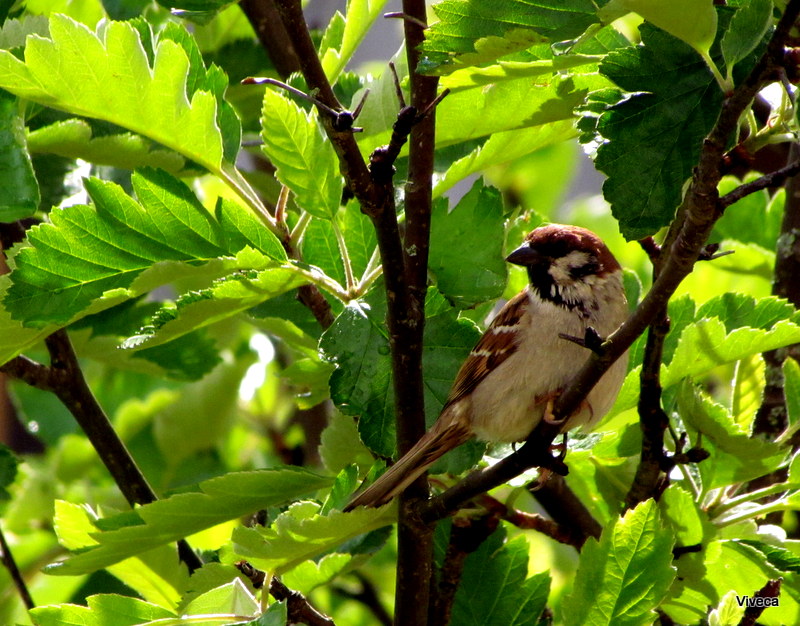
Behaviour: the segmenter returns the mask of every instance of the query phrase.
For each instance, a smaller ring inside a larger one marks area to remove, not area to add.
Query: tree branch
[[[496,510],[486,515],[474,518],[467,517],[454,519],[450,531],[449,541],[438,578],[437,591],[433,596],[427,623],[434,625],[450,624],[453,604],[461,579],[466,559],[472,553],[496,530],[501,518]]]
[[[598,540],[603,528],[569,487],[563,477],[557,474],[552,476],[536,490],[531,493],[550,516],[561,528],[568,531],[568,541],[562,541],[574,546],[579,550],[590,536]]]
[[[411,106],[418,112],[428,111],[423,118],[415,121],[410,133],[408,182],[405,187],[405,212],[406,222],[404,252],[405,278],[408,291],[406,309],[403,313],[406,329],[399,366],[403,368],[394,370],[396,378],[402,376],[402,387],[396,387],[398,450],[402,455],[415,444],[426,431],[423,389],[422,360],[425,314],[424,307],[427,288],[435,140],[435,106],[438,78],[421,76],[416,70],[420,59],[418,48],[424,39],[424,25],[427,21],[425,0],[403,0],[403,12],[409,19],[404,20],[405,45],[410,78]],[[424,624],[429,612],[430,583],[433,569],[433,528],[420,523],[410,507],[421,498],[428,498],[427,478],[423,474],[411,488],[400,495],[395,624]],[[428,621],[433,624],[447,621]]]
[[[299,59],[302,73],[310,90],[315,92],[315,97],[326,106],[335,110],[344,110],[334,95],[332,87],[325,74],[308,30],[299,0],[275,0],[279,12],[286,30]],[[359,200],[365,212],[382,203],[382,197],[372,184],[371,177],[351,130],[340,131],[334,128],[332,117],[320,109],[320,119],[330,140],[339,158],[341,172],[345,179],[347,186]]]
[[[241,0],[239,5],[252,25],[261,44],[274,64],[276,70],[281,77],[285,78],[300,69],[300,63],[291,41],[281,21],[273,0]]]
[[[287,587],[278,577],[273,575],[269,579],[269,594],[279,601],[287,601],[288,623],[293,624],[298,623],[307,624],[311,626],[335,626],[332,619],[321,613],[310,604],[303,594]],[[244,576],[249,579],[255,589],[262,589],[267,581],[267,575],[265,571],[256,568],[245,559],[234,563],[234,567]]]
[[[61,328],[45,340],[51,359],[51,366],[45,366],[22,356],[17,357],[0,368],[5,373],[38,388],[55,394],[70,412],[86,435],[122,493],[130,505],[151,503],[157,499],[156,495],[122,441],[118,436],[105,413],[88,386],[66,331]],[[185,541],[181,540],[178,544],[179,556],[192,572],[203,564]]]
[[[720,207],[724,209],[750,194],[769,188],[781,185],[789,178],[800,172],[800,159],[796,159],[784,167],[772,172],[752,181],[743,184],[720,198],[719,203]]]
[[[31,594],[18,567],[1,528],[0,529],[0,559],[7,570],[12,581],[26,609],[30,610],[35,607]]]
[[[660,370],[662,362],[664,341],[669,329],[669,319],[664,308],[650,326],[647,338],[642,369],[640,376],[640,394],[638,410],[642,437],[640,460],[633,482],[626,496],[626,509],[632,508],[641,502],[657,495],[659,491],[664,463],[664,434],[669,424],[668,417],[661,406],[662,390],[660,379]]]
[[[800,274],[800,176],[794,175],[786,181],[785,202],[780,234],[776,248],[776,257],[772,293],[788,300],[800,309],[800,285],[796,277]],[[772,438],[777,437],[786,427],[788,420],[784,387],[783,364],[789,352],[785,347],[764,353],[766,371],[763,398],[754,422],[754,433],[766,434]],[[800,157],[800,145],[794,142],[790,149],[789,159],[793,161]]]

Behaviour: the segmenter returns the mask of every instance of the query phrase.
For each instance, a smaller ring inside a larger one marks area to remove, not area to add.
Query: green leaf
[[[4,190],[0,197],[0,222],[13,222],[33,215],[38,208],[40,200],[40,192],[26,144],[23,120],[19,114],[17,98],[7,92],[0,90],[0,188]]]
[[[387,506],[376,509],[360,508],[348,514],[333,510],[327,515],[321,515],[319,505],[312,502],[297,502],[291,506],[268,527],[236,527],[233,532],[234,552],[260,568],[280,574],[290,570],[303,562],[326,552],[357,536],[393,523],[396,519],[395,506]]]
[[[324,556],[317,562],[311,561],[304,561],[292,570],[282,575],[282,580],[289,588],[304,594],[308,594],[316,588],[328,583],[345,570],[353,559],[353,555],[349,554],[332,553]]]
[[[769,28],[771,21],[773,4],[772,0],[749,0],[738,7],[721,41],[721,47],[729,75],[734,65],[749,55],[761,41]]]
[[[605,527],[599,542],[589,538],[581,552],[573,592],[562,604],[566,626],[589,624],[607,624],[617,626],[651,624],[656,617],[654,610],[661,603],[675,576],[672,560],[673,539],[670,532],[662,528],[656,502],[648,500]]]
[[[737,626],[743,617],[746,609],[745,605],[739,605],[735,591],[729,591],[722,599],[715,609],[710,612],[708,618],[709,626]]]
[[[4,22],[0,31],[0,49],[9,50],[24,46],[27,35],[36,34],[43,37],[47,37],[49,30],[49,23],[46,15],[24,15],[18,19],[11,19]]]
[[[216,280],[209,288],[185,293],[173,304],[167,305],[158,311],[148,325],[143,327],[134,335],[125,340],[120,346],[127,349],[158,346],[175,340],[199,329],[248,310],[266,300],[296,288],[307,282],[302,274],[290,267],[278,267],[261,270],[240,271]]]
[[[357,201],[353,200],[347,204],[344,210],[337,217],[340,221],[340,227],[343,234],[355,277],[361,276],[367,268],[371,259],[377,250],[377,240],[374,228],[369,217],[362,212]]]
[[[297,360],[281,371],[280,375],[289,385],[297,405],[301,409],[310,409],[330,398],[329,380],[334,368],[329,362],[320,360],[317,356],[313,358],[305,358]]]
[[[800,341],[800,326],[787,320],[779,320],[768,330],[744,326],[727,333],[724,323],[717,317],[700,319],[684,329],[672,360],[662,374],[662,383],[665,387],[675,384],[684,378],[697,376],[707,372],[719,365],[736,361],[746,357]]]
[[[720,220],[716,222],[710,241],[719,241],[730,239],[746,243],[756,244],[770,251],[774,250],[781,226],[785,196],[783,190],[779,190],[771,199],[768,191],[764,190],[746,196],[727,208]],[[720,195],[725,195],[745,182],[749,182],[759,176],[755,172],[741,180],[731,176],[724,177],[719,184]]]
[[[456,161],[448,168],[443,177],[437,180],[434,190],[434,197],[439,197],[464,178],[480,172],[491,166],[510,162],[543,148],[563,142],[574,137],[576,133],[572,118],[536,125],[528,128],[491,134],[487,140],[467,155]]]
[[[390,350],[382,313],[368,308],[364,303],[351,302],[320,339],[320,350],[338,367],[330,377],[331,397],[339,409],[347,415],[358,416],[358,431],[365,445],[380,456],[392,456],[395,448],[394,397],[392,383]],[[424,340],[423,363],[426,372],[425,391],[426,417],[429,426],[438,417],[459,367],[477,341],[479,333],[470,320],[457,320],[455,311],[445,304],[441,311],[426,320]],[[475,463],[480,455],[474,447],[466,447],[465,457],[448,469],[459,472]]]
[[[596,74],[574,74],[563,76],[557,74],[538,81],[527,79],[508,80],[486,87],[460,90],[447,96],[437,107],[437,149],[502,132],[541,126],[544,134],[547,126],[566,120],[575,120],[577,107],[584,105],[588,92],[609,86],[608,80]],[[366,130],[357,137],[363,152],[369,152],[376,147],[389,142],[398,107],[390,72],[384,72],[380,78],[366,85],[372,90],[358,121]]]
[[[322,52],[321,57],[322,66],[328,79],[332,84],[336,82],[340,74],[347,64],[376,19],[382,15],[382,10],[388,0],[350,0],[347,4],[347,10],[340,44],[335,47],[330,46]]]
[[[6,51],[0,51],[0,86],[23,98],[76,115],[106,120],[145,136],[188,157],[213,172],[220,172],[223,155],[223,142],[216,120],[217,104],[214,94],[198,90],[188,100],[185,92],[189,61],[182,47],[169,39],[158,41],[152,66],[149,62],[138,31],[128,22],[108,22],[102,39],[86,27],[61,14],[50,17],[50,38],[28,36],[24,63]]]
[[[429,73],[445,73],[466,65],[480,65],[547,40],[556,41],[576,38],[598,20],[594,3],[587,0],[545,0],[534,4],[520,0],[502,0],[489,3],[478,0],[445,0],[434,5],[433,9],[439,20],[428,29],[422,48],[424,59],[420,69]]]
[[[118,595],[104,594],[89,596],[86,600],[89,607],[81,607],[69,604],[36,607],[30,611],[36,626],[77,625],[87,625],[102,624],[106,626],[134,626],[156,620],[176,617],[175,613],[136,598]]]
[[[268,608],[259,618],[252,623],[253,626],[283,626],[288,623],[288,614],[287,601],[282,601],[271,604]]]
[[[194,492],[182,493],[97,522],[100,531],[94,535],[98,544],[49,567],[49,573],[60,575],[75,575],[95,571],[151,549],[260,509],[277,506],[330,485],[332,479],[297,468],[285,468],[245,472],[235,472],[200,483]]]
[[[676,484],[672,484],[664,492],[659,500],[659,509],[664,519],[676,533],[676,544],[685,547],[702,543],[710,526],[707,516],[700,508],[694,500],[691,494],[682,487]]]
[[[800,365],[793,359],[785,359],[782,369],[784,375],[786,404],[788,421],[790,427],[797,428],[800,423]]]
[[[187,160],[175,152],[157,148],[142,136],[129,133],[93,137],[92,128],[87,122],[77,119],[71,119],[49,125],[31,132],[28,137],[28,145],[31,152],[54,154],[72,159],[80,159],[99,165],[106,165],[124,169],[134,169],[146,166],[156,167],[172,173],[177,173],[184,169]]]
[[[601,10],[601,16],[605,20],[615,19],[618,14],[632,11],[637,13],[646,20],[689,45],[706,57],[714,41],[717,30],[717,14],[712,0],[673,0],[669,2],[661,2],[650,0],[612,0]]]
[[[176,468],[185,460],[203,451],[217,448],[230,428],[237,412],[237,394],[231,392],[239,387],[241,380],[253,360],[241,356],[234,363],[223,363],[202,380],[182,387],[179,399],[157,413],[153,426],[153,436],[168,465],[167,471]],[[203,428],[198,428],[197,424],[204,424]]]
[[[601,64],[600,71],[622,88],[634,94],[612,106],[599,117],[598,132],[606,142],[598,148],[595,166],[609,176],[603,187],[604,196],[609,202],[623,234],[629,240],[651,235],[671,221],[682,197],[682,188],[697,160],[702,140],[715,122],[723,95],[703,62],[692,48],[663,31],[645,23],[640,29],[643,45],[611,52]]]
[[[194,599],[182,610],[185,615],[205,615],[223,613],[227,613],[233,616],[255,616],[259,609],[259,604],[240,579],[236,578],[231,582],[204,593]]]
[[[178,9],[188,11],[206,12],[207,11],[219,11],[225,6],[231,3],[232,0],[158,0],[158,4],[170,9]]]
[[[188,574],[177,560],[177,553],[174,545],[163,545],[108,567],[109,572],[139,594],[144,600],[169,610],[175,610],[181,598],[180,591],[187,582]],[[54,528],[60,544],[71,551],[78,551],[87,547],[97,545],[97,541],[91,536],[96,530],[94,523],[95,518],[91,517],[87,507],[62,501],[55,500]]]
[[[355,422],[353,418],[337,412],[331,417],[327,427],[322,431],[319,453],[325,467],[330,471],[336,473],[353,463],[357,464],[360,468],[369,468],[373,462],[373,458],[369,451],[360,440]]]
[[[547,571],[528,577],[528,563],[530,555],[530,546],[524,537],[519,536],[497,547],[492,540],[483,542],[478,549],[467,557],[462,576],[455,598],[452,611],[452,623],[461,625],[534,626],[538,624],[549,594],[550,577]]]
[[[392,456],[395,446],[394,399],[392,388],[390,352],[386,328],[381,319],[374,319],[363,303],[351,302],[324,333],[320,341],[320,350],[338,366],[330,378],[331,398],[344,415],[359,416],[358,428],[362,441],[373,451],[382,456]]]
[[[698,309],[695,317],[696,321],[716,317],[725,322],[725,331],[730,333],[737,329],[748,327],[768,331],[772,329],[779,321],[786,320],[796,324],[800,319],[800,315],[792,304],[786,300],[778,297],[772,296],[757,299],[747,294],[739,293],[726,293],[720,296],[711,299]]]
[[[32,228],[28,236],[29,246],[23,247],[15,257],[16,267],[4,303],[14,317],[28,325],[41,328],[49,324],[64,325],[80,316],[118,304],[120,300],[110,299],[96,310],[89,309],[90,304],[111,290],[128,289],[125,293],[116,292],[125,300],[176,278],[175,266],[158,266],[159,262],[170,261],[196,265],[236,253],[244,239],[256,239],[249,232],[249,216],[231,217],[246,211],[232,203],[225,205],[228,213],[225,223],[248,225],[248,233],[231,238],[231,227],[224,228],[206,211],[186,185],[162,171],[146,169],[133,174],[133,186],[141,204],[131,199],[117,185],[97,179],[86,180],[86,187],[96,206],[77,205],[51,211],[51,223]],[[272,235],[264,229],[254,243],[261,243],[261,252],[283,261],[286,256]],[[248,267],[263,269],[271,264],[262,254],[241,257]]]
[[[431,246],[429,260],[429,270],[436,276],[438,290],[461,309],[499,297],[505,288],[507,273],[503,253],[505,234],[502,200],[498,190],[485,186],[479,179],[453,209],[449,211],[445,201],[435,202],[431,219]]]
[[[306,113],[292,101],[268,87],[264,94],[261,122],[262,126],[263,151],[276,168],[276,178],[295,193],[297,204],[314,216],[329,219],[335,214],[340,205],[343,183],[338,168],[338,162],[332,147],[320,130],[312,115]]]
[[[701,445],[711,453],[710,459],[698,464],[698,470],[705,490],[746,481],[773,472],[783,461],[787,453],[781,446],[750,437],[748,433],[735,422],[724,406],[716,403],[691,384],[685,382],[680,388],[677,400],[678,411],[690,434],[697,433],[692,438],[692,443]]]
[[[768,544],[761,541],[757,541],[748,539],[743,539],[737,542],[749,546],[762,554],[772,566],[782,572],[800,574],[800,558],[791,551],[781,547]]]
[[[304,234],[301,246],[302,258],[306,263],[318,267],[326,274],[335,279],[341,284],[345,284],[345,274],[343,262],[333,227],[330,220],[312,218]]]

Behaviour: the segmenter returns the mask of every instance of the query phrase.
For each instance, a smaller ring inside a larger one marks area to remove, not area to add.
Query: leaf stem
[[[295,226],[292,230],[290,236],[290,244],[293,248],[297,248],[311,220],[312,216],[306,211],[302,211]]]
[[[785,483],[780,483],[745,493],[737,497],[731,498],[724,503],[713,508],[710,512],[714,517],[719,517],[723,513],[740,505],[766,497],[785,492],[790,490],[790,486]]]
[[[357,285],[353,272],[352,264],[345,240],[336,216],[332,216],[331,222],[334,233],[336,237],[337,243],[344,267],[347,289],[352,297],[356,297]]]
[[[282,241],[286,233],[285,228],[281,228],[275,219],[264,206],[256,193],[238,170],[232,166],[226,167],[224,166],[214,173],[221,179],[237,194],[247,207],[251,209],[267,228]]]
[[[281,265],[282,268],[291,270],[305,278],[311,283],[317,287],[326,291],[338,299],[345,303],[349,302],[354,297],[338,281],[310,266],[307,268],[301,267],[297,262],[289,262]]]

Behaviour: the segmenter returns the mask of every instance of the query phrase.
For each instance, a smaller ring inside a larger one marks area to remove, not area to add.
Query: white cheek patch
[[[587,252],[581,251],[573,251],[563,257],[553,260],[548,271],[556,284],[564,285],[573,281],[572,274],[572,270],[576,268],[581,267],[589,263],[590,256]]]

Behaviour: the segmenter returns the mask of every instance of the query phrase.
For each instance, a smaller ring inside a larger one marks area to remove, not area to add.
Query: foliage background
[[[0,622],[47,624],[285,623],[287,603],[273,603],[233,566],[242,558],[275,575],[339,624],[387,623],[394,603],[397,507],[340,512],[363,477],[376,475],[396,450],[393,365],[374,216],[362,213],[353,177],[344,181],[334,148],[308,103],[271,87],[239,84],[247,76],[281,77],[303,91],[309,86],[267,53],[250,26],[254,2],[31,1],[6,5],[0,43],[3,245],[11,272],[3,277],[0,346],[9,395],[6,419],[24,424],[0,451],[1,525],[37,608],[27,612],[6,571],[0,572]],[[598,538],[557,544],[530,514],[548,507],[523,487],[537,474],[531,470],[436,527],[432,539],[435,562],[459,581],[450,606],[453,624],[535,624],[547,605],[557,623],[739,623],[743,610],[734,600],[781,578],[780,606],[763,612],[763,624],[800,622],[796,507],[799,478],[793,437],[800,419],[800,371],[792,358],[776,365],[761,354],[800,342],[800,319],[793,305],[772,296],[779,237],[791,206],[784,189],[760,189],[726,208],[709,240],[736,254],[698,264],[671,299],[657,401],[673,422],[664,447],[671,453],[702,447],[710,458],[673,467],[670,484],[648,485],[659,498],[630,502],[643,441],[637,407],[646,339],[631,346],[631,372],[615,407],[594,434],[571,438],[566,482],[595,520]],[[421,66],[452,91],[438,106],[423,359],[426,420],[435,420],[460,363],[476,340],[495,304],[524,286],[524,273],[503,263],[503,254],[542,220],[581,224],[600,234],[626,269],[626,289],[633,309],[652,285],[652,260],[636,239],[665,237],[726,94],[745,83],[785,6],[761,0],[730,2],[726,8],[691,0],[649,12],[645,2],[565,3],[568,10],[449,0],[435,6],[439,24],[428,33]],[[353,109],[369,87],[356,138],[362,156],[389,142],[399,107],[387,61],[391,55],[406,88],[408,68],[403,49],[351,73],[347,62],[388,3],[353,0],[311,36],[336,97]],[[790,65],[773,84],[768,115],[764,99],[748,110],[726,149],[738,144],[755,160],[736,164],[719,184],[722,195],[788,162],[797,124]],[[113,482],[96,449],[74,419],[86,402],[76,378],[57,378],[59,358],[69,359],[62,329],[66,328],[89,387],[161,501],[130,510],[131,494]],[[608,178],[600,195],[565,201],[584,148]],[[784,379],[784,421],[757,438],[758,415],[774,376]],[[449,486],[481,458],[483,447],[472,443],[442,460],[437,487]],[[395,163],[398,209],[411,223],[401,183],[414,175],[405,150]],[[175,541],[185,537],[206,563],[191,575],[176,557]],[[496,446],[482,460],[487,465],[511,451]]]

